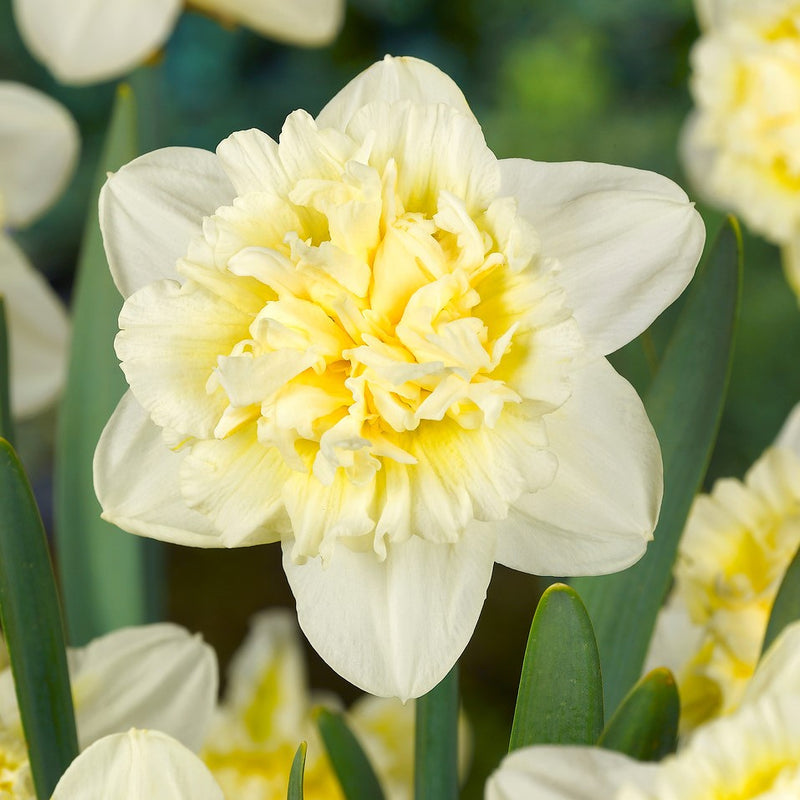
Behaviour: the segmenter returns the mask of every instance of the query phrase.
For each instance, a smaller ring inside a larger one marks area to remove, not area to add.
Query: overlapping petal
[[[21,84],[7,81],[0,81],[0,229],[5,225],[16,227],[29,224],[52,203],[64,187],[73,169],[79,149],[79,139],[77,126],[68,111],[59,103],[43,93]]]

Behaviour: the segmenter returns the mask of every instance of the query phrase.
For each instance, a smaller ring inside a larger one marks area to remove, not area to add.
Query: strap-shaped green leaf
[[[433,798],[444,800],[457,800],[459,791],[458,774],[458,732],[459,698],[458,666],[456,664],[440,683],[416,701],[415,714],[415,769],[414,773],[415,799],[422,800]]]
[[[534,615],[523,663],[509,747],[509,751],[535,744],[594,744],[603,729],[603,694],[599,656],[591,622],[582,601],[574,589],[563,584],[554,584],[543,593]]]
[[[676,682],[671,672],[665,668],[656,668],[640,680],[623,700],[604,730],[598,741],[599,746],[624,753],[641,761],[657,761],[676,750],[680,709],[680,704]]]
[[[0,296],[0,436],[13,445],[14,441],[14,431],[11,413],[10,386],[10,370],[7,321],[6,317],[4,297]]]
[[[127,387],[113,349],[122,299],[111,278],[102,243],[97,211],[97,197],[107,174],[137,156],[136,108],[132,91],[125,85],[119,87],[103,153],[98,169],[79,260],[73,303],[73,327],[68,381],[60,410],[55,475],[55,511],[58,560],[70,639],[73,644],[82,644],[115,628],[149,621],[156,616],[151,610],[160,581],[152,581],[145,594],[146,560],[158,545],[123,532],[100,519],[101,510],[93,489],[92,465],[95,447],[104,425]]]
[[[304,796],[303,782],[307,748],[307,742],[302,742],[299,746],[295,754],[292,764],[289,777],[287,796],[287,800],[303,800]]]
[[[707,258],[699,268],[658,371],[643,402],[661,444],[664,467],[664,497],[657,529],[644,557],[631,568],[613,575],[575,579],[572,583],[579,590],[592,619],[600,651],[605,689],[606,710],[613,710],[640,675],[655,618],[668,589],[679,540],[693,499],[702,484],[716,437],[729,377],[741,284],[741,238],[737,222],[731,217],[721,230]]]
[[[18,702],[28,747],[31,769],[38,799],[45,800],[50,797],[60,777],[78,753],[78,747],[67,666],[62,621],[45,533],[30,486],[14,450],[7,441],[0,439],[0,596],[0,617],[8,646]]]
[[[762,654],[766,652],[772,643],[787,625],[800,619],[800,548],[793,558],[783,578],[773,605],[762,646]]]
[[[358,741],[346,723],[342,715],[321,708],[316,711],[316,720],[332,765],[347,800],[383,800],[383,793],[377,777],[367,757]]]

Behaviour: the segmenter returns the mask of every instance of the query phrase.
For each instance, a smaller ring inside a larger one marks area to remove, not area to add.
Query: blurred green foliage
[[[675,147],[690,101],[687,86],[690,47],[698,32],[690,0],[619,0],[610,4],[587,0],[350,0],[345,27],[337,42],[321,50],[302,50],[270,42],[245,30],[224,28],[196,13],[185,13],[163,53],[135,73],[131,80],[141,101],[141,138],[144,151],[169,144],[212,148],[233,130],[256,126],[276,137],[287,112],[300,107],[314,113],[355,74],[386,53],[416,55],[437,64],[460,84],[484,128],[488,143],[500,157],[518,156],[544,160],[598,160],[657,170],[683,183]],[[745,268],[743,302],[729,397],[708,478],[742,474],[774,436],[800,394],[796,355],[800,350],[800,316],[795,299],[781,276],[777,250],[745,232]],[[480,797],[482,776],[496,765],[509,732],[529,621],[540,589],[537,579],[498,568],[476,634],[461,663],[466,706],[475,724],[475,768],[465,797]],[[54,95],[71,109],[83,133],[83,151],[79,168],[66,194],[40,222],[20,235],[20,243],[65,297],[69,297],[80,238],[94,172],[114,95],[113,83],[84,88],[61,87],[27,54],[14,27],[9,0],[0,0],[0,78],[26,82]],[[176,619],[204,632],[225,658],[241,640],[249,613],[271,603],[291,604],[274,547],[241,552],[201,552],[172,548],[172,614]],[[649,383],[650,369],[641,340],[616,353],[612,362],[641,390]],[[677,310],[671,308],[653,327],[646,342],[657,358],[661,354]],[[330,686],[350,698],[353,691],[312,656],[312,683]],[[721,215],[701,207],[710,230],[718,228]]]

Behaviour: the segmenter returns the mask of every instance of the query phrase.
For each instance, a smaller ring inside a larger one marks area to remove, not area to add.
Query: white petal
[[[767,694],[778,697],[791,695],[800,696],[800,622],[795,622],[786,627],[774,641],[758,665],[754,674],[748,683],[742,701],[742,705],[755,703]]]
[[[332,127],[344,131],[353,115],[363,106],[373,102],[392,103],[401,100],[408,100],[420,104],[446,104],[470,115],[472,114],[462,92],[451,78],[428,62],[413,57],[392,57],[387,55],[382,61],[377,62],[350,81],[322,110],[316,119],[320,127]]]
[[[658,765],[641,763],[617,752],[596,748],[573,746],[546,746],[542,745],[517,750],[505,757],[500,766],[490,777],[486,787],[485,800],[526,800],[530,798],[541,800],[613,800],[624,785],[649,789]]]
[[[66,379],[68,352],[69,324],[65,308],[44,278],[31,266],[22,252],[9,237],[0,234],[0,293],[4,298],[9,333],[11,396],[12,412],[16,418],[34,415],[53,403],[62,389]]]
[[[77,125],[67,110],[59,103],[43,93],[18,83],[0,80],[0,228],[5,224],[20,226],[28,224],[51,204],[64,188],[76,162],[79,148],[79,137]]]
[[[667,667],[677,676],[699,649],[706,632],[705,627],[693,623],[683,600],[677,593],[673,593],[659,612],[646,657],[643,669],[644,674],[658,667]]]
[[[218,684],[217,660],[214,651],[197,635],[192,635],[182,627],[168,623],[120,629],[94,640],[88,646],[70,652],[70,675],[81,749],[111,733],[123,732],[131,727],[154,728],[174,737],[193,750],[199,750],[216,703]]]
[[[166,41],[181,10],[182,0],[71,0],[68,4],[57,0],[14,0],[13,7],[17,25],[28,48],[63,83],[79,85],[101,81],[123,75],[148,56]]]
[[[125,298],[148,283],[161,278],[176,278],[175,262],[186,254],[191,239],[200,233],[203,217],[211,215],[218,207],[232,203],[234,190],[214,154],[197,148],[170,147],[154,151],[136,159],[109,176],[100,194],[99,214],[105,249],[116,285]]]
[[[543,254],[556,257],[563,267],[558,280],[568,292],[568,302],[589,345],[596,352],[611,353],[641,333],[684,290],[694,273],[706,237],[703,222],[681,188],[668,179],[655,173],[612,165],[575,162],[549,164],[519,159],[499,161],[503,179],[502,193],[517,197],[521,215],[533,224],[541,238]]]
[[[788,449],[800,457],[800,404],[797,404],[789,414],[776,439],[775,446]]]
[[[560,409],[544,417],[551,448],[560,462],[553,484],[538,492],[522,496],[506,522],[496,524],[499,532],[497,560],[511,567],[536,574],[553,575],[603,574],[623,569],[641,558],[657,521],[663,490],[662,464],[658,442],[637,393],[603,358],[576,373],[572,396]]]
[[[143,800],[224,800],[222,791],[203,762],[189,750],[172,738],[158,731],[138,730],[132,729],[126,733],[116,734],[101,739],[78,756],[60,779],[52,796],[52,800]]]
[[[438,683],[454,665],[473,633],[485,596],[493,567],[494,538],[490,531],[466,532],[457,544],[431,544],[416,536],[398,545],[390,545],[385,560],[380,563],[372,552],[354,552],[339,543],[327,567],[322,566],[319,557],[298,566],[290,558],[291,542],[284,541],[284,569],[297,602],[298,622],[312,645],[334,670],[358,687],[378,696],[396,696],[403,700],[422,695]]]
[[[103,518],[129,532],[169,542],[198,547],[221,547],[219,534],[207,518],[187,506],[180,494],[179,473],[183,455],[173,451],[164,443],[160,429],[155,426],[129,391],[121,400],[101,435],[94,457],[94,490],[103,509]]]
[[[262,0],[193,0],[192,5],[230,20],[238,22],[265,36],[290,43],[309,46],[324,45],[333,40],[341,28],[344,18],[344,0]]]

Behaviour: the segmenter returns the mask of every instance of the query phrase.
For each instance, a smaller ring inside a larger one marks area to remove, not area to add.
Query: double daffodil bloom
[[[315,695],[309,692],[304,659],[295,616],[287,611],[275,610],[261,613],[252,619],[248,636],[231,661],[225,695],[204,742],[200,755],[227,797],[233,800],[285,800],[290,768],[298,745],[302,740],[308,743],[304,783],[304,797],[308,800],[343,800],[343,795],[317,732],[313,709],[317,706],[339,707],[338,699],[328,695]],[[403,704],[397,699],[364,696],[346,712],[347,721],[369,758],[381,783],[387,800],[409,800],[413,797],[414,703]],[[459,732],[461,772],[465,774],[470,748],[468,725],[462,715]]]
[[[213,152],[175,147],[144,155],[110,177],[101,194],[100,219],[112,274],[125,299],[115,346],[130,388],[103,432],[95,457],[95,484],[104,518],[133,533],[197,547],[233,547],[280,540],[301,626],[313,646],[337,672],[372,694],[405,698],[421,696],[447,674],[474,631],[495,560],[514,568],[546,575],[598,574],[622,569],[640,558],[655,526],[663,491],[659,445],[637,394],[603,357],[641,332],[683,289],[693,274],[704,240],[703,222],[679,186],[654,173],[600,164],[496,160],[457,85],[434,66],[413,58],[385,58],[350,82],[315,118],[300,110],[288,116],[278,143],[257,129],[234,133]]]
[[[79,144],[77,127],[68,112],[59,103],[38,91],[18,83],[0,81],[0,294],[4,298],[9,337],[12,414],[17,417],[33,416],[52,404],[63,386],[66,376],[69,325],[65,309],[47,282],[33,267],[9,233],[33,222],[55,199],[65,186],[76,161]]]
[[[786,800],[800,796],[800,623],[794,623],[779,636],[759,666],[745,693],[740,709],[731,715],[704,725],[678,753],[656,764],[639,762],[618,753],[597,748],[560,746],[537,746],[519,750],[506,757],[487,785],[486,800],[598,800]]]
[[[800,405],[792,412],[775,442],[748,471],[743,482],[733,479],[717,480],[710,495],[697,496],[682,537],[674,570],[675,586],[657,621],[645,669],[665,664],[676,674],[681,696],[681,731],[687,733],[715,716],[727,714],[737,708],[756,667],[774,599],[784,574],[800,544]]]
[[[68,661],[80,748],[84,749],[96,741],[113,733],[126,731],[132,726],[156,728],[174,737],[193,750],[199,749],[215,708],[218,681],[216,656],[208,645],[178,626],[170,624],[156,624],[119,630],[94,640],[87,647],[68,650]],[[15,800],[36,800],[10,667],[0,673],[0,796]]]
[[[165,43],[177,22],[185,4],[182,0],[106,0],[100,4],[89,0],[70,0],[69,4],[56,0],[13,0],[14,15],[22,37],[30,51],[63,83],[81,85],[119,77],[143,61]],[[344,0],[190,0],[189,4],[226,22],[243,25],[267,37],[298,45],[317,46],[330,43],[339,31],[344,17]]]
[[[752,229],[783,248],[784,267],[791,286],[800,296],[800,74],[796,68],[800,55],[800,20],[793,0],[695,0],[702,35],[692,49],[690,86],[695,107],[686,125],[680,146],[684,165],[697,191],[718,207],[735,212]]]

